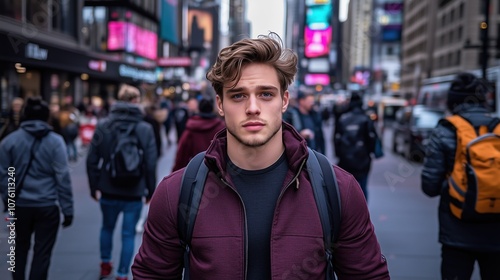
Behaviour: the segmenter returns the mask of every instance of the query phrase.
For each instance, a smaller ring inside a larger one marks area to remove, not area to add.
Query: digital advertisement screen
[[[332,30],[331,26],[323,30],[313,30],[306,26],[304,31],[305,47],[305,56],[309,58],[324,56],[329,55],[329,50],[330,44],[332,40]]]
[[[310,29],[315,30],[323,30],[327,28],[331,25],[330,22],[332,15],[332,5],[316,5],[314,6],[307,7],[306,18],[306,24]]]
[[[306,6],[318,5],[322,5],[331,4],[331,0],[306,0]]]
[[[174,44],[178,44],[179,39],[178,38],[178,0],[163,0],[161,3],[161,19],[160,32],[161,38],[165,40]]]
[[[126,49],[125,48],[126,25],[126,23],[125,22],[117,21],[112,21],[108,22],[108,32],[107,45],[107,49],[111,51],[122,50]]]
[[[190,45],[198,47],[209,46],[213,40],[214,24],[212,14],[208,11],[193,9],[188,9],[188,35],[190,39]]]
[[[362,86],[368,86],[370,81],[370,76],[371,74],[369,70],[356,70],[351,77],[351,82],[358,84]]]
[[[325,86],[330,84],[330,78],[328,74],[306,74],[304,78],[304,83],[307,85],[323,85]]]
[[[108,35],[107,42],[109,51],[125,51],[132,53],[151,59],[157,59],[157,49],[158,37],[156,33],[139,27],[134,24],[120,21],[112,21],[108,23]]]
[[[400,41],[401,39],[401,34],[402,32],[401,25],[396,25],[398,26],[386,26],[382,27],[382,41],[387,42],[391,42]]]

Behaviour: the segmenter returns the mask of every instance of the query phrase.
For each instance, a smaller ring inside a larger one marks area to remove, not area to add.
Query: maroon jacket
[[[284,123],[283,134],[289,166],[276,207],[270,239],[272,279],[325,279],[326,264],[322,228],[312,188],[305,165],[308,154],[305,140],[289,125]],[[191,246],[190,263],[191,279],[246,279],[246,245],[245,241],[246,225],[243,203],[225,169],[226,163],[226,130],[217,134],[206,155],[206,162],[210,170],[194,228]],[[339,185],[341,201],[341,224],[338,243],[334,251],[334,266],[339,279],[390,279],[386,259],[382,254],[374,230],[363,194],[354,177],[342,169],[334,167]],[[133,279],[181,279],[183,267],[183,249],[178,238],[177,227],[177,211],[183,169],[164,178],[156,189],[151,203],[142,243],[132,267]]]
[[[204,117],[199,115],[195,115],[188,119],[185,129],[178,143],[175,163],[172,171],[178,170],[186,166],[191,159],[198,153],[206,150],[209,146],[216,133],[225,128],[225,124],[223,120],[218,117],[215,114],[211,117]]]

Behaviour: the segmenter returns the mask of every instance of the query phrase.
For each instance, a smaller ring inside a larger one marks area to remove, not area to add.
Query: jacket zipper
[[[304,159],[301,164],[298,170],[298,171],[292,179],[285,187],[281,192],[278,198],[273,215],[273,221],[272,225],[271,234],[272,236],[274,224],[274,219],[277,217],[274,217],[275,213],[276,213],[276,209],[280,203],[281,200],[286,190],[290,187],[292,183],[298,179],[298,177],[304,167],[305,164],[307,159]],[[300,188],[299,187],[299,182],[297,181],[297,185],[296,189]],[[272,262],[271,264],[271,273],[272,271]]]
[[[248,255],[248,237],[247,239],[248,234],[246,214],[246,209],[242,198],[238,192],[234,190],[234,189],[221,175],[220,179],[223,183],[235,192],[239,198],[241,203],[243,207],[244,214],[244,218],[245,226],[244,224],[245,232],[244,237],[245,243],[244,256],[245,254],[244,274],[244,279],[247,279]]]
[[[224,184],[230,188],[236,193],[240,200],[243,206],[244,216],[245,226],[244,224],[245,229],[245,233],[244,237],[245,241],[245,266],[244,279],[247,279],[248,259],[248,229],[246,215],[246,209],[243,200],[237,191],[235,191],[233,187],[221,176],[220,179]],[[297,173],[281,192],[278,198],[278,200],[276,206],[279,204],[284,193],[293,182],[296,181],[306,162],[306,159],[304,159],[301,164],[299,168]],[[297,181],[297,183],[297,190],[299,186]],[[277,211],[275,207],[274,213]],[[272,229],[271,232],[272,234]],[[272,266],[271,269],[272,271]]]

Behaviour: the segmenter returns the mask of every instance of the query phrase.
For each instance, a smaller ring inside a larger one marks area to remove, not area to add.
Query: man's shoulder
[[[182,183],[182,180],[185,168],[180,169],[175,171],[164,177],[159,183],[155,191],[155,195],[160,195],[165,197],[169,197],[170,203],[177,203],[180,195],[180,187]]]
[[[350,173],[338,166],[334,164],[333,167],[337,181],[338,181],[339,188],[340,188],[342,184],[342,187],[349,187],[347,186],[351,183],[349,182],[355,178]]]

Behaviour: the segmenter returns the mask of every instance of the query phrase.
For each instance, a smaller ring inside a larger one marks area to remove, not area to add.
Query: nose
[[[247,103],[246,112],[247,115],[256,115],[260,114],[260,108],[258,100],[256,96],[252,94],[248,99]]]

